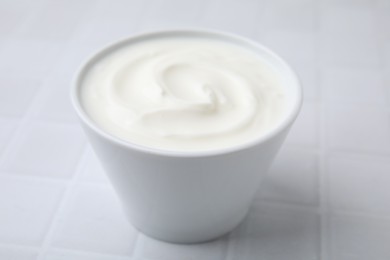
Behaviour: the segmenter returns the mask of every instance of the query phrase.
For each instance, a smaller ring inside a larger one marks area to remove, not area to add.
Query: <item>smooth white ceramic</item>
[[[224,235],[236,227],[245,217],[260,183],[268,169],[300,110],[302,99],[302,90],[296,75],[280,57],[261,45],[239,36],[220,32],[201,30],[174,30],[149,33],[127,38],[104,49],[88,60],[79,71],[72,89],[72,102],[91,144],[101,161],[110,180],[121,200],[129,220],[135,227],[147,235],[165,241],[177,243],[191,243],[207,241]],[[279,71],[288,95],[287,112],[281,123],[268,133],[249,143],[223,149],[201,152],[175,152],[146,147],[124,141],[104,131],[90,119],[84,110],[80,98],[81,81],[88,68],[101,57],[115,49],[127,44],[152,38],[173,37],[190,36],[214,38],[235,43],[258,53]]]

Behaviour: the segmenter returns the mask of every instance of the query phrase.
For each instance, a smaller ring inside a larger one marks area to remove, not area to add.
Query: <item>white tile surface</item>
[[[287,1],[283,0],[277,0],[275,1],[269,1],[265,6],[266,9],[263,22],[267,24],[271,28],[277,31],[307,32],[315,32],[318,28],[318,1],[308,0]]]
[[[325,1],[322,1],[323,6],[329,5],[339,7],[337,6],[344,7],[354,8],[356,7],[360,8],[365,7],[372,7],[378,4],[381,0],[329,0]],[[383,0],[386,1],[388,0]]]
[[[338,68],[333,68],[331,69],[325,70],[322,76],[323,83],[322,88],[322,92],[324,95],[324,99],[329,102],[333,102],[341,104],[346,103],[354,103],[362,105],[386,105],[387,100],[386,97],[385,79],[381,69],[360,69]]]
[[[60,55],[61,44],[34,40],[19,40],[9,39],[1,45],[0,52],[1,59],[0,62],[0,69],[3,75],[21,76],[35,78],[40,78],[46,76],[50,71]]]
[[[385,92],[387,93],[385,93],[388,107],[390,107],[390,56],[389,57],[389,65],[384,71],[383,73],[385,74]],[[390,52],[389,50],[389,53],[390,54]],[[389,49],[390,50],[390,47]]]
[[[294,68],[300,79],[301,80],[304,93],[304,100],[309,102],[318,101],[318,100],[320,96],[319,94],[320,90],[319,85],[320,87],[320,75],[319,71],[317,67],[309,64],[295,64]]]
[[[267,177],[259,188],[259,198],[269,201],[304,204],[302,205],[318,206],[319,175],[318,166],[318,156],[316,152],[298,149],[285,148],[280,151]]]
[[[0,260],[53,260],[77,259],[96,260],[235,259],[307,260],[319,259],[342,260],[390,259],[390,206],[389,202],[390,140],[390,0],[203,0],[199,1],[159,0],[119,0],[51,1],[1,0],[0,8]],[[305,94],[303,110],[288,136],[284,147],[259,192],[252,210],[246,221],[231,236],[209,243],[198,245],[175,245],[162,243],[138,234],[127,222],[94,153],[86,145],[84,134],[80,131],[69,101],[69,87],[77,67],[96,50],[117,39],[148,30],[179,27],[200,27],[225,30],[247,36],[270,47],[291,63],[301,77]]]
[[[43,94],[39,98],[38,103],[34,109],[34,118],[41,119],[50,121],[71,122],[78,123],[78,119],[76,113],[72,108],[70,98],[63,98],[65,97],[69,97],[69,87],[71,86],[73,78],[66,74],[56,74],[52,77],[46,78],[41,87],[44,88]]]
[[[319,137],[319,129],[321,118],[319,107],[317,103],[313,103],[305,102],[299,115],[296,121],[292,127],[287,137],[286,142],[290,144],[299,145],[306,147],[314,147],[318,145]]]
[[[375,152],[388,153],[390,150],[390,114],[385,110],[368,106],[332,106],[328,111],[327,121],[326,122],[329,135],[329,146],[334,149],[339,149],[363,152]]]
[[[80,252],[68,250],[64,250],[54,249],[55,250],[50,250],[46,253],[42,259],[45,260],[133,260],[133,258],[129,257],[120,256],[108,255],[104,255],[98,254],[91,252]]]
[[[239,2],[234,0],[213,0],[215,1],[210,1],[203,11],[203,19],[200,21],[199,26],[225,30],[242,34],[248,36],[255,36],[264,28],[265,24],[261,23],[261,18],[264,14],[264,9],[261,5],[265,4],[258,1],[243,1]],[[239,17],[239,19],[232,19],[232,17]]]
[[[2,176],[0,178],[0,189],[1,193],[0,200],[0,243],[7,243],[40,246],[53,218],[64,190],[64,185],[62,184],[47,182],[43,182],[36,180],[26,180]]]
[[[281,57],[285,59],[289,62],[294,65],[306,64],[312,66],[317,63],[318,57],[318,47],[317,39],[318,35],[315,33],[277,31],[271,31],[266,34],[265,44],[277,52]]]
[[[79,178],[80,181],[92,182],[97,183],[107,183],[107,185],[109,181],[101,165],[91,147],[88,146],[83,164],[83,165]]]
[[[13,77],[7,77],[5,74],[0,77],[0,84],[2,92],[0,96],[0,115],[5,116],[15,116],[19,117],[23,115],[29,107],[36,93],[39,89],[41,85],[41,81],[39,79],[29,78],[22,78],[16,75]]]
[[[331,216],[331,230],[329,240],[331,247],[331,255],[336,256],[331,259],[346,259],[339,256],[348,255],[357,259],[389,259],[390,255],[390,247],[387,245],[390,238],[390,222],[387,220],[379,218],[361,217],[342,214],[335,214]]]
[[[384,62],[387,69],[390,68],[390,43],[385,43],[383,49],[384,47]]]
[[[339,66],[362,67],[378,67],[381,62],[380,55],[378,51],[379,46],[376,42],[371,39],[356,37],[357,38],[348,39],[343,42],[340,42],[333,38],[324,39],[322,42],[322,59],[326,65],[331,66]]]
[[[9,260],[36,260],[38,255],[38,250],[21,248],[19,247],[14,247],[0,246],[0,259]]]
[[[35,3],[23,1],[25,2],[23,3],[20,1],[13,1],[5,0],[0,2],[0,15],[1,19],[0,28],[0,39],[3,37],[8,37],[17,31],[21,25],[23,25],[30,14],[34,13],[37,9],[34,8],[34,6],[40,7],[39,1],[35,1]]]
[[[321,28],[323,32],[328,34],[342,36],[346,34],[348,35],[365,36],[369,36],[373,37],[375,32],[374,30],[376,25],[375,22],[375,9],[370,7],[364,6],[360,8],[356,8],[356,6],[352,8],[350,5],[344,6],[338,5],[340,6],[329,6],[323,9],[321,13]]]
[[[7,144],[9,143],[9,139],[10,139],[17,126],[17,120],[8,119],[4,119],[0,118],[0,156],[1,156],[6,148]]]
[[[85,146],[85,139],[79,126],[75,125],[59,125],[44,123],[32,123],[24,126],[19,138],[14,139],[8,155],[5,159],[3,168],[7,171],[17,174],[32,176],[43,176],[53,178],[70,178],[74,173],[76,165],[78,162]]]
[[[27,21],[20,29],[17,33],[16,37],[21,38],[34,39],[46,41],[63,41],[69,39],[72,35],[79,27],[85,19],[87,12],[93,9],[96,0],[87,0],[79,1],[71,0],[69,1],[56,1],[54,2],[50,1],[46,2],[40,9],[29,16]],[[52,25],[55,20],[55,26]]]
[[[84,25],[80,27],[72,41],[77,44],[67,50],[71,52],[78,52],[80,48],[78,47],[84,47],[88,46],[90,48],[96,47],[101,48],[105,45],[134,33],[136,30],[144,20],[151,20],[145,18],[146,13],[154,2],[146,1],[117,1],[114,5],[109,1],[97,1],[95,10],[90,13],[87,20]]]
[[[378,38],[375,30],[377,25],[375,9],[367,6],[358,8],[349,6],[327,6],[321,10],[321,17],[320,21],[321,27],[321,58],[324,63],[331,66],[338,65],[343,65],[353,67],[378,67],[381,63],[380,59],[379,44]]]
[[[318,244],[319,240],[318,233],[318,226],[319,220],[317,214],[311,210],[297,209],[280,206],[264,204],[259,204],[253,209],[246,220],[232,237],[231,246],[227,260],[244,259],[252,260],[259,259],[285,260],[306,259],[319,259],[319,249]]]
[[[376,19],[377,23],[377,27],[375,28],[378,34],[377,38],[378,37],[381,45],[388,44],[388,40],[390,39],[390,33],[388,29],[390,25],[390,18],[388,14],[390,10],[390,6],[389,1],[383,0],[378,0],[377,6]]]
[[[60,220],[52,242],[52,246],[62,248],[88,251],[106,254],[121,255],[131,255],[138,232],[130,226],[120,208],[117,198],[113,193],[112,189],[105,186],[83,185],[77,185],[67,205],[67,209]]]
[[[193,1],[169,0],[156,0],[147,5],[148,8],[145,11],[146,14],[143,17],[143,22],[153,21],[157,21],[164,22],[162,21],[177,22],[190,22],[198,20],[202,18],[203,11],[208,3],[209,2],[205,0]],[[181,10],[181,12],[177,12],[177,10]]]
[[[332,208],[345,210],[366,212],[372,214],[378,214],[390,216],[390,201],[388,198],[388,194],[390,179],[390,162],[387,157],[358,156],[339,154],[335,154],[329,158],[329,189],[330,201]]]
[[[330,67],[335,66],[347,66],[353,68],[379,68],[382,62],[381,60],[379,44],[376,38],[371,36],[366,37],[358,35],[345,35],[341,36],[341,41],[339,35],[337,36],[323,32],[320,36],[320,60],[322,65]]]

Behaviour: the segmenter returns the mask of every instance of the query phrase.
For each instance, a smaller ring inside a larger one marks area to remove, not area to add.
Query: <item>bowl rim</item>
[[[101,137],[117,145],[143,153],[165,156],[176,157],[198,157],[213,156],[237,152],[257,146],[266,142],[280,134],[293,123],[298,115],[302,105],[303,99],[303,91],[299,77],[287,62],[277,54],[263,45],[257,42],[242,36],[232,33],[219,30],[193,28],[156,30],[136,34],[115,41],[107,45],[88,57],[79,67],[77,70],[71,86],[71,103],[81,121],[88,127]],[[232,145],[227,147],[203,150],[171,150],[163,149],[131,142],[118,137],[102,129],[87,113],[83,107],[80,97],[81,82],[90,67],[97,61],[108,54],[127,44],[131,44],[132,42],[143,41],[153,38],[176,37],[182,37],[186,35],[194,37],[212,38],[233,43],[240,47],[247,48],[251,47],[251,51],[260,50],[283,67],[287,71],[291,86],[295,88],[296,98],[293,100],[291,109],[284,115],[282,119],[277,125],[267,132],[246,142]]]

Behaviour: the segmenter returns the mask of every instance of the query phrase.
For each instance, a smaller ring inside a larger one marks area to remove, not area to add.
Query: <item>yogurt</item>
[[[221,149],[250,142],[272,130],[283,118],[286,108],[285,103],[286,95],[276,70],[259,55],[255,52],[235,44],[220,40],[197,37],[181,37],[177,36],[130,43],[114,50],[99,59],[89,67],[82,80],[81,95],[82,106],[91,119],[107,133],[133,144],[158,149],[173,151],[202,151]]]

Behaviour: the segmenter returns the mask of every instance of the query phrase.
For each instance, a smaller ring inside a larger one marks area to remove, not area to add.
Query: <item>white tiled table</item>
[[[0,7],[0,260],[50,259],[95,260],[127,259],[184,260],[190,259],[217,260],[265,259],[278,260],[345,260],[390,260],[390,0],[239,0],[145,0],[139,1],[71,0],[51,1],[1,0]],[[71,79],[81,61],[106,44],[122,37],[146,30],[179,26],[221,29],[241,34],[266,44],[286,58],[301,75],[306,95],[302,112],[261,189],[245,222],[227,238],[200,245],[175,245],[152,240],[139,233],[127,223],[116,198],[84,136],[71,109],[68,94]]]

